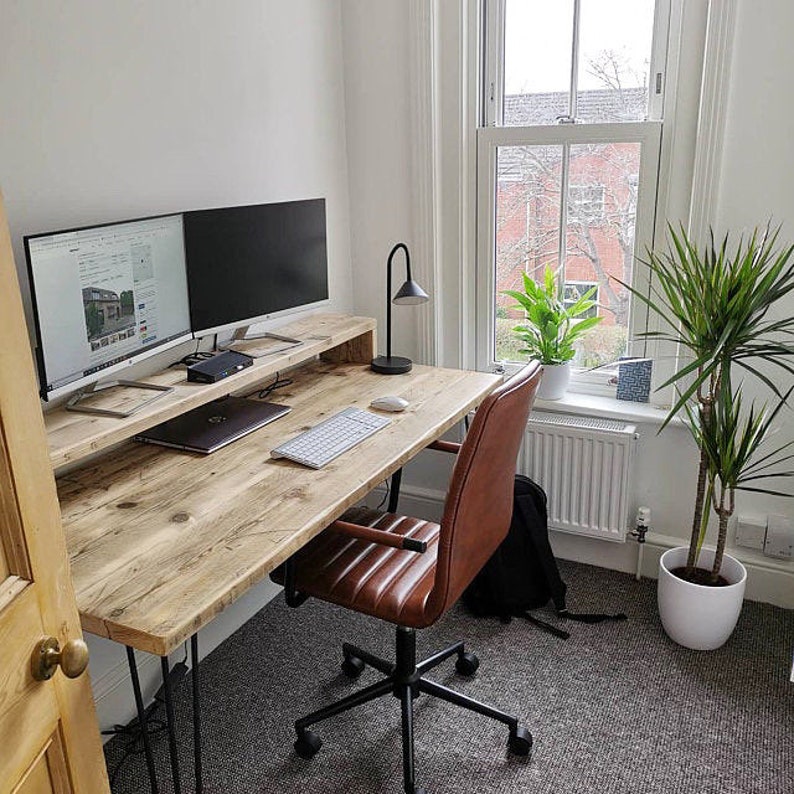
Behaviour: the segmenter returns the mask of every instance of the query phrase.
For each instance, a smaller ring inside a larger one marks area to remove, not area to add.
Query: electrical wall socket
[[[781,515],[769,515],[763,553],[767,556],[790,560],[794,557],[794,524],[789,517]]]
[[[753,549],[760,551],[764,549],[767,527],[767,516],[740,515],[736,524],[735,542],[736,546]]]

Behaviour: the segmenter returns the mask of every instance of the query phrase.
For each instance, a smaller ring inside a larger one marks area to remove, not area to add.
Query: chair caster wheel
[[[523,756],[527,756],[532,748],[533,740],[531,733],[525,728],[518,726],[514,734],[511,735],[508,741],[508,747],[510,752],[516,755]]]
[[[479,660],[477,656],[471,653],[464,653],[457,658],[456,665],[456,669],[459,674],[466,676],[471,676],[475,674],[479,666]]]
[[[355,656],[346,656],[341,665],[341,670],[346,677],[350,679],[357,679],[365,669],[365,663],[359,658]]]
[[[310,760],[322,746],[322,741],[316,734],[309,730],[303,730],[298,732],[298,737],[294,744],[295,751],[302,759]]]

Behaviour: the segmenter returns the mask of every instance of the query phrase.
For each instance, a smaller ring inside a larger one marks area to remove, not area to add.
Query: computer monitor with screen
[[[244,337],[249,326],[288,312],[320,305],[328,300],[328,280],[325,199],[311,199],[285,202],[185,212],[185,238],[192,325],[195,336],[234,331],[237,338]]]
[[[164,216],[27,236],[24,240],[39,344],[38,359],[41,395],[47,400],[96,386],[98,381],[152,355],[191,338],[182,214]],[[117,382],[144,388],[164,389],[127,381]]]

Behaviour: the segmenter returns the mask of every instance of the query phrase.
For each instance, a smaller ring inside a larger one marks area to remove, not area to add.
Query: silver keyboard
[[[276,458],[284,457],[307,466],[318,469],[389,424],[391,420],[364,410],[351,407],[342,411],[270,451],[271,457]]]

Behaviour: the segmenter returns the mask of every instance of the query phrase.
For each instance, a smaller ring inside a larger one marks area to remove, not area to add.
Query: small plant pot
[[[570,380],[571,372],[571,362],[566,362],[562,364],[543,364],[543,373],[537,393],[537,398],[547,400],[557,400],[562,398],[566,392]]]
[[[746,568],[737,559],[725,554],[720,572],[729,585],[719,587],[690,583],[674,575],[671,571],[686,565],[688,547],[676,547],[665,552],[660,558],[658,578],[658,608],[663,627],[668,636],[678,644],[694,650],[713,650],[723,645],[733,632],[741,611],[747,576]],[[702,549],[697,567],[711,568],[715,553],[713,549]]]

